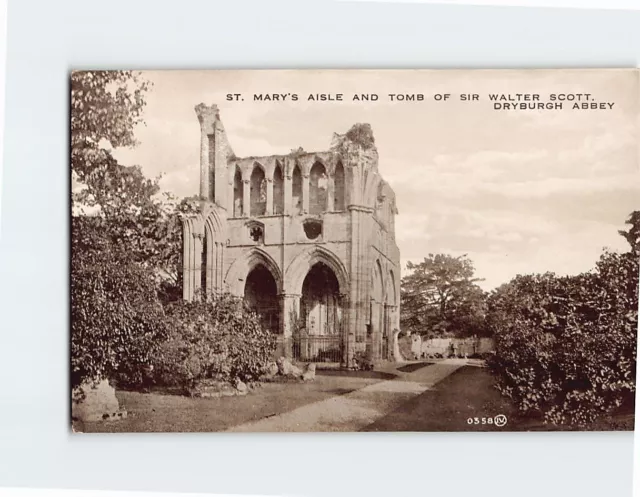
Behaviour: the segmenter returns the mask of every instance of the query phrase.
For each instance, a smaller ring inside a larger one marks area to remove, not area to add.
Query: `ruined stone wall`
[[[243,297],[247,276],[259,264],[266,267],[276,282],[282,317],[281,330],[285,336],[291,333],[292,324],[287,316],[299,310],[302,282],[315,263],[322,262],[335,274],[339,285],[339,299],[345,311],[344,320],[350,354],[366,343],[374,357],[385,358],[395,350],[394,333],[399,327],[400,256],[395,240],[395,194],[378,173],[378,156],[369,125],[356,125],[344,135],[336,135],[330,151],[309,153],[298,149],[287,155],[237,158],[230,146],[216,106],[201,105],[195,107],[201,126],[201,171],[200,196],[203,201],[200,215],[184,222],[185,299],[191,299],[203,285],[207,292],[227,291]]]

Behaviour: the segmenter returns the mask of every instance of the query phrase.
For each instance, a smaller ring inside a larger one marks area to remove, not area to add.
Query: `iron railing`
[[[320,363],[342,363],[344,346],[342,335],[308,335],[306,336],[299,336],[293,337],[292,348],[293,358],[298,361]]]

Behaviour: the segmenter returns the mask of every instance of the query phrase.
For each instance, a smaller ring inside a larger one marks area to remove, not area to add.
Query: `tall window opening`
[[[284,213],[284,179],[281,167],[277,165],[274,172],[273,185],[273,206],[274,214],[279,215]]]
[[[293,172],[292,179],[292,199],[294,212],[298,214],[302,212],[303,204],[302,176],[300,169],[298,165],[296,165]]]
[[[309,210],[310,214],[319,214],[326,211],[327,205],[327,192],[328,180],[325,168],[321,163],[317,162],[311,167],[309,182]]]
[[[250,180],[250,216],[260,216],[266,214],[266,183],[264,171],[260,166],[255,165]]]
[[[243,214],[243,189],[242,176],[240,171],[237,166],[234,178],[234,193],[233,216],[236,217],[241,217]]]

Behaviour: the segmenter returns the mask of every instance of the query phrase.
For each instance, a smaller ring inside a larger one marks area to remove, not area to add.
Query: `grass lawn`
[[[103,422],[85,423],[84,427],[79,427],[84,433],[93,432],[210,432],[223,431],[233,426],[290,411],[307,404],[348,393],[385,379],[385,374],[366,371],[359,375],[344,375],[337,371],[318,371],[315,382],[303,383],[267,383],[245,396],[214,398],[192,398],[176,395],[117,391],[116,395],[120,403],[128,412],[127,419],[115,422]]]
[[[315,382],[266,383],[244,396],[216,398],[191,398],[163,393],[144,393],[117,391],[118,400],[128,413],[128,419],[114,422],[95,422],[76,427],[81,432],[212,432],[223,431],[231,427],[285,413],[306,405],[347,394],[373,384],[401,376],[398,381],[420,382],[423,375],[433,366],[425,361],[387,368],[383,371],[371,371],[345,372],[337,370],[318,371]],[[397,399],[386,406],[389,413],[360,431],[460,432],[487,431],[552,431],[581,429],[577,427],[559,427],[544,424],[541,419],[525,418],[518,414],[513,405],[495,389],[493,376],[484,368],[466,365],[462,367],[427,391],[414,397],[410,395],[403,400],[382,391],[356,394],[368,399],[378,406],[387,401]],[[633,430],[634,424],[633,404],[624,408],[615,416],[582,429],[587,430]],[[507,416],[507,424],[499,428],[488,420],[500,414]]]
[[[557,427],[545,424],[539,419],[528,419],[518,415],[513,405],[495,389],[493,377],[486,369],[472,366],[465,366],[440,382],[434,388],[412,399],[391,413],[378,420],[362,431],[411,431],[415,432],[464,431],[468,432],[483,431],[542,431],[575,430],[575,427]],[[612,418],[590,426],[585,430],[633,430],[633,407],[631,406]],[[507,417],[507,424],[503,427],[498,427],[493,424],[482,424],[482,418],[491,418],[502,413]],[[478,417],[481,424],[469,423],[468,419]]]

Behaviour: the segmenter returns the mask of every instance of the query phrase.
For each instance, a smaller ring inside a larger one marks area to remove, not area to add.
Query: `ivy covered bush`
[[[272,361],[276,348],[276,336],[270,331],[262,326],[259,316],[247,307],[242,299],[228,295],[222,295],[213,300],[191,302],[179,301],[166,306],[167,317],[171,325],[171,331],[166,341],[162,343],[153,361],[155,381],[163,385],[190,389],[200,381],[208,379],[231,382],[237,381],[250,382],[258,380],[268,362]]]
[[[625,402],[633,402],[635,389],[636,347],[636,332],[638,320],[638,253],[633,251],[623,254],[605,252],[593,271],[576,276],[561,277],[551,274],[519,276],[496,290],[488,299],[487,322],[494,334],[496,351],[488,363],[497,377],[499,390],[513,401],[522,413],[543,416],[548,423],[559,424],[586,425],[614,411]]]

